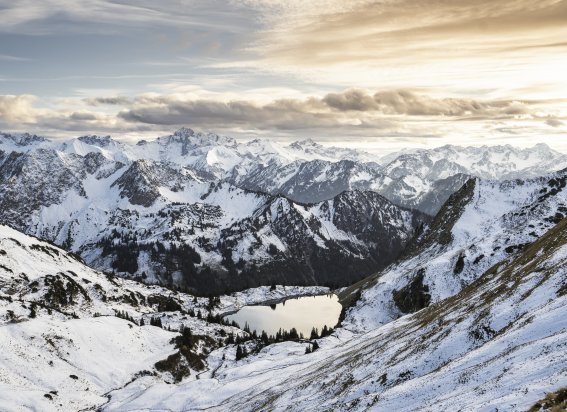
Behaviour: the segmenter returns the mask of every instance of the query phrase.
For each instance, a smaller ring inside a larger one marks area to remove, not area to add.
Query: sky
[[[202,0],[0,0],[0,131],[26,131],[51,137],[67,137],[88,134],[110,134],[116,138],[133,139],[167,134],[182,126],[230,135],[243,140],[261,137],[284,141],[308,138],[324,143],[387,152],[405,147],[433,147],[445,144],[474,145],[510,144],[525,147],[542,142],[567,153],[567,0],[310,0]]]

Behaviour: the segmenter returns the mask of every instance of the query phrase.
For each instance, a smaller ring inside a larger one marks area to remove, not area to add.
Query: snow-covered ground
[[[108,393],[146,375],[157,382],[172,382],[167,373],[156,373],[154,364],[177,352],[173,339],[182,325],[197,335],[203,335],[218,340],[225,340],[228,334],[243,335],[247,333],[233,327],[210,323],[188,313],[200,311],[204,319],[208,313],[221,314],[236,310],[244,305],[276,300],[294,296],[328,293],[328,288],[312,287],[308,288],[276,286],[275,291],[266,286],[221,297],[219,304],[210,309],[208,298],[200,298],[176,292],[157,286],[149,286],[116,277],[110,277],[87,267],[73,256],[58,248],[5,226],[0,226],[0,347],[4,348],[0,357],[0,411],[66,411],[87,409],[106,404]],[[160,317],[163,328],[150,326],[150,319]],[[134,322],[115,316],[116,311],[125,312]],[[200,371],[192,371],[187,380],[195,380]],[[214,365],[222,360],[212,355],[209,362]],[[234,357],[234,345],[224,349]],[[160,302],[174,306],[160,308]],[[200,351],[209,351],[208,347],[199,347]],[[145,325],[139,326],[142,318]]]
[[[470,201],[461,213],[461,218],[449,225],[452,236],[450,244],[428,247],[417,255],[390,269],[364,292],[360,301],[349,311],[345,325],[329,337],[320,340],[321,349],[305,355],[305,345],[294,343],[272,345],[243,360],[234,361],[227,349],[220,349],[209,356],[215,372],[203,374],[198,381],[185,381],[176,386],[166,385],[149,376],[113,393],[105,410],[163,410],[178,411],[201,410],[344,410],[411,411],[466,410],[499,411],[526,410],[546,393],[567,386],[567,252],[567,219],[556,226],[545,219],[566,201],[562,192],[542,200],[541,189],[551,178],[527,182],[516,191],[512,187],[489,182],[476,182]],[[433,296],[432,305],[418,312],[400,317],[399,308],[389,313],[383,303],[389,300],[392,307],[391,289],[383,289],[386,282],[402,287],[407,271],[416,271],[422,264],[427,267],[426,281]],[[515,227],[514,217],[536,224],[542,236],[519,252],[489,255],[490,264],[471,266],[468,255],[462,272],[454,273],[454,262],[446,256],[458,255],[465,245],[475,244],[474,253],[492,251],[494,244],[513,246],[525,241],[524,227]],[[459,286],[453,282],[461,273],[463,281]],[[435,259],[446,262],[444,271]],[[465,218],[478,223],[475,229]]]

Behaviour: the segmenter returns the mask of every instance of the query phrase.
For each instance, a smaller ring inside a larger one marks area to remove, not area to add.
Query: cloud
[[[303,128],[301,121],[320,121],[327,124],[332,117],[340,121],[356,120],[367,113],[374,116],[403,115],[411,116],[492,117],[527,115],[538,102],[530,101],[525,102],[510,100],[483,101],[471,99],[435,98],[405,90],[382,91],[372,94],[362,89],[351,89],[340,93],[330,93],[321,98],[313,97],[302,99],[280,99],[261,105],[252,101],[236,100],[226,102],[202,99],[192,100],[180,100],[176,95],[161,95],[143,96],[133,100],[133,107],[123,110],[119,116],[125,120],[157,124],[180,124],[189,120],[211,122],[260,124],[265,123],[273,125],[295,122],[297,128]],[[115,99],[111,98],[102,101]]]
[[[31,59],[22,57],[9,55],[4,54],[0,54],[0,61],[11,62],[21,62],[28,61]]]
[[[167,126],[189,124],[209,128],[226,128],[237,127],[260,130],[292,130],[337,128],[352,129],[375,129],[380,130],[386,127],[398,127],[400,122],[412,119],[435,118],[477,121],[486,121],[492,119],[534,118],[540,109],[540,101],[493,100],[481,100],[458,98],[436,98],[406,90],[387,90],[374,93],[360,89],[350,89],[339,93],[330,93],[321,97],[314,96],[301,99],[278,99],[262,104],[254,101],[244,100],[221,101],[209,99],[186,99],[181,95],[144,95],[133,99],[118,113],[118,117],[128,122]]]
[[[264,105],[258,105],[252,102],[244,101],[238,101],[222,102],[210,100],[180,101],[175,99],[171,100],[165,96],[153,99],[153,103],[150,103],[148,98],[141,99],[145,104],[121,111],[117,116],[127,121],[161,125],[197,124],[203,127],[242,127],[266,130],[272,129],[293,130],[314,127],[332,127],[340,124],[340,120],[335,117],[329,112],[321,112],[304,110],[309,106],[308,102],[289,100],[280,100]]]
[[[563,74],[567,68],[567,42],[567,0],[544,0],[536,2],[528,0],[449,0],[315,0],[307,2],[300,0],[245,0],[260,12],[263,29],[256,34],[256,41],[245,46],[247,54],[240,59],[220,63],[211,67],[278,73],[284,76],[294,76],[312,84],[368,88],[434,88],[443,92],[482,89],[506,90],[517,89],[546,81],[554,84],[556,91],[565,89],[567,82]]]
[[[65,108],[37,107],[36,103],[44,103],[37,96],[29,95],[0,95],[0,126],[5,129],[43,132],[47,130],[67,131],[71,130],[78,131],[103,130],[108,131],[125,130],[120,126],[126,126],[125,122],[121,122],[115,115],[84,110],[69,110]],[[129,123],[128,127],[132,129],[138,129]],[[76,100],[75,106],[81,105]]]
[[[440,98],[406,89],[374,91],[359,89],[349,89],[324,95],[290,98],[276,98],[271,101],[248,99],[219,100],[219,98],[200,98],[191,93],[159,94],[153,93],[130,97],[114,96],[97,96],[86,99],[68,98],[47,102],[30,95],[14,96],[0,96],[0,128],[43,133],[47,131],[87,133],[128,133],[171,130],[186,125],[202,130],[208,130],[236,135],[309,136],[328,140],[361,138],[376,139],[383,137],[394,139],[434,140],[450,136],[488,135],[492,134],[521,136],[542,132],[542,122],[557,128],[562,125],[553,109],[557,101],[482,100],[465,98]]]
[[[470,99],[444,98],[434,98],[407,90],[391,90],[378,92],[372,95],[363,90],[355,89],[339,93],[327,94],[322,100],[327,106],[340,111],[375,111],[385,114],[419,116],[492,116],[529,114],[529,103],[517,101],[486,101]]]
[[[13,33],[20,32],[27,34],[48,34],[64,32],[98,33],[100,34],[119,33],[128,28],[144,27],[148,25],[183,29],[192,28],[202,30],[215,30],[234,33],[242,31],[246,18],[237,14],[237,10],[241,10],[242,6],[236,3],[229,3],[213,0],[209,2],[201,2],[194,0],[180,0],[173,2],[157,2],[149,0],[92,0],[80,2],[73,0],[20,0],[16,2],[11,0],[0,0],[0,31]]]
[[[97,120],[97,116],[95,114],[87,112],[74,112],[69,115],[69,119],[79,121],[90,121]]]
[[[37,100],[37,97],[30,95],[0,95],[0,119],[8,123],[24,122],[25,123],[34,121],[36,115],[36,111],[33,107],[33,103]]]
[[[257,46],[272,59],[307,65],[330,64],[347,61],[387,61],[393,59],[454,57],[467,55],[473,50],[475,55],[486,53],[494,54],[509,48],[527,47],[542,44],[564,44],[565,22],[567,15],[567,2],[563,0],[544,0],[537,2],[526,0],[480,0],[473,2],[465,0],[440,1],[436,0],[402,0],[398,1],[358,0],[347,2],[338,0],[316,1],[305,7],[301,1],[274,1],[268,0],[251,2],[262,10],[267,23],[263,41]],[[526,31],[540,34],[536,37],[526,36]]]
[[[321,101],[332,108],[339,110],[346,111],[351,110],[358,111],[379,110],[379,104],[372,96],[368,95],[365,91],[352,89],[341,93],[331,93],[326,95]]]
[[[90,97],[83,100],[90,106],[107,105],[125,105],[131,103],[131,99],[127,97],[115,96],[117,97]]]
[[[549,118],[544,122],[548,125],[555,128],[563,126],[564,124],[563,122],[557,119],[553,118]]]

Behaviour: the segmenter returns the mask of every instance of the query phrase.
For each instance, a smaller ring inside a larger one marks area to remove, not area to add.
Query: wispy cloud
[[[426,87],[453,91],[466,85],[469,89],[494,88],[503,93],[508,89],[528,86],[543,76],[563,90],[567,87],[567,81],[561,73],[567,69],[566,59],[556,54],[565,47],[567,32],[567,0],[544,0],[537,2],[526,0],[504,0],[496,2],[490,0],[468,1],[406,0],[394,1],[372,0],[317,0],[310,2],[298,0],[248,0],[263,14],[264,30],[259,33],[256,41],[248,46],[249,55],[244,59],[220,63],[216,67],[258,70],[271,70],[299,76],[313,82],[365,87]]]
[[[4,54],[0,54],[0,61],[9,62],[23,62],[30,61],[31,59],[23,57],[8,55]]]
[[[243,17],[234,12],[241,8],[236,5],[231,6],[225,2],[214,0],[207,2],[201,2],[194,0],[181,0],[174,2],[158,2],[147,0],[125,0],[118,2],[110,0],[91,0],[79,2],[72,0],[20,0],[16,2],[9,0],[0,0],[0,31],[15,33],[21,31],[30,34],[40,34],[75,31],[97,33],[119,32],[127,27],[144,27],[150,24],[168,27],[188,27],[219,30],[227,32],[241,32]]]

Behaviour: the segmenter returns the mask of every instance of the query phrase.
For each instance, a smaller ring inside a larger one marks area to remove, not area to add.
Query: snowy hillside
[[[222,368],[203,375],[198,382],[183,382],[176,386],[168,386],[146,377],[114,393],[106,410],[164,409],[173,411],[190,410],[401,410],[526,410],[547,394],[567,386],[567,323],[565,315],[567,311],[567,264],[566,173],[562,172],[523,182],[471,181],[450,199],[430,227],[401,261],[341,293],[344,302],[361,289],[361,297],[348,311],[343,326],[331,336],[320,340],[318,350],[307,355],[299,343],[286,343],[270,346],[244,360],[222,362]],[[211,354],[211,362],[220,362],[221,352]]]
[[[243,305],[278,298],[326,293],[326,288],[262,288],[222,297],[211,308],[210,299],[198,298],[155,286],[148,286],[106,275],[88,268],[77,258],[49,244],[25,235],[5,226],[0,226],[0,346],[5,349],[0,357],[0,410],[68,411],[94,408],[108,402],[106,394],[142,376],[152,376],[162,382],[174,382],[176,373],[183,372],[184,379],[194,379],[206,366],[206,355],[227,341],[229,335],[247,335],[239,329],[206,321],[207,315],[234,310]],[[191,347],[171,370],[161,370],[154,364],[180,352],[174,340],[178,338],[181,325],[192,330]],[[159,318],[163,328],[151,326],[152,320]]]
[[[470,182],[452,196],[432,223],[429,232],[424,234],[419,244],[407,251],[404,259],[376,276],[366,279],[361,298],[356,305],[366,309],[352,316],[348,315],[344,325],[351,323],[354,330],[368,330],[388,322],[405,313],[412,312],[456,294],[465,286],[476,280],[487,270],[515,253],[522,250],[567,216],[567,170],[532,180],[497,182],[478,179]]]

